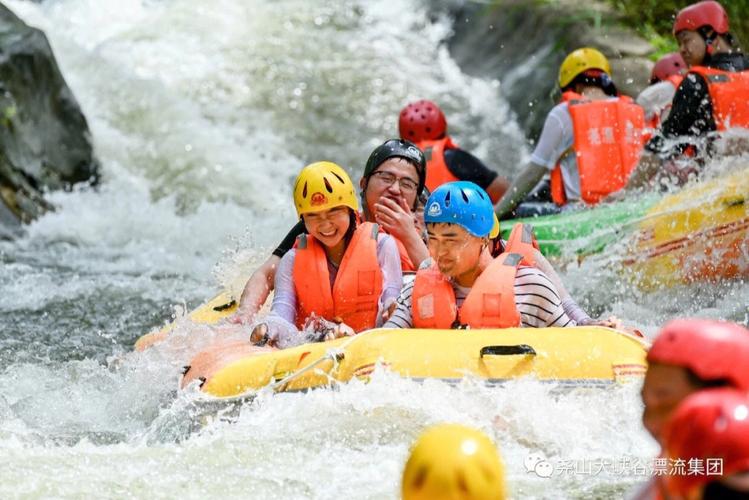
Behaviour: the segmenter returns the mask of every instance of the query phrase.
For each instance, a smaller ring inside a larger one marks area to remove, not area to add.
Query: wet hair
[[[501,254],[505,252],[505,247],[500,233],[496,238],[489,240],[489,249],[492,257],[496,258]]]
[[[589,69],[577,75],[567,86],[562,89],[563,92],[574,90],[577,85],[591,86],[595,86],[603,90],[608,95],[614,97],[618,96],[618,90],[609,75],[604,71],[596,69]]]
[[[356,213],[353,209],[349,208],[349,226],[344,237],[347,246],[353,237],[355,231],[356,231],[359,221],[358,215]]]
[[[707,26],[702,26],[695,31],[702,37],[706,44],[711,45],[720,36],[727,42],[733,52],[742,52],[734,36],[729,32],[721,34],[717,33],[712,27],[705,25]],[[710,62],[713,55],[706,51],[702,64]]]

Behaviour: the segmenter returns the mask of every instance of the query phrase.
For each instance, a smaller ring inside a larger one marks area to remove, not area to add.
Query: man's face
[[[404,158],[394,157],[387,160],[378,166],[368,179],[362,179],[360,186],[364,189],[365,201],[369,214],[375,214],[375,206],[383,197],[391,199],[400,205],[404,200],[407,207],[414,207],[419,179],[416,167]]]
[[[484,246],[484,239],[473,236],[462,227],[456,224],[440,223],[428,223],[427,228],[429,253],[437,264],[440,271],[447,276],[456,279],[474,271],[478,267],[482,250]]]
[[[644,404],[643,419],[643,424],[653,437],[660,442],[663,428],[675,409],[681,401],[699,388],[690,382],[687,370],[682,367],[657,363],[651,363],[648,368],[641,393],[642,400]]]

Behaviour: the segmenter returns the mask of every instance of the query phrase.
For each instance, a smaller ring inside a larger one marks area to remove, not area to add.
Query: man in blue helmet
[[[477,185],[465,180],[442,185],[431,194],[426,204],[425,215],[431,259],[422,264],[413,281],[405,285],[398,299],[396,307],[383,328],[431,328],[440,329],[460,327],[487,328],[575,326],[575,322],[565,313],[560,296],[555,286],[543,272],[528,265],[520,254],[504,253],[495,259],[487,258],[486,248],[490,243],[489,236],[495,222],[493,205],[487,193]]]

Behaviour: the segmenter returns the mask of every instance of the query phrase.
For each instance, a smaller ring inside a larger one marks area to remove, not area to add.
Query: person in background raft
[[[383,327],[388,328],[422,328],[445,329],[466,326],[472,328],[489,328],[567,326],[575,326],[575,322],[565,313],[560,296],[552,282],[537,268],[528,265],[521,254],[505,253],[494,259],[486,258],[489,237],[496,220],[489,196],[478,186],[465,180],[444,184],[436,189],[428,199],[424,216],[428,234],[428,245],[432,259],[422,264],[413,281],[404,285],[394,310]]]
[[[413,143],[392,138],[374,149],[368,159],[360,182],[361,216],[365,221],[378,223],[382,230],[392,235],[398,248],[401,260],[401,267],[404,272],[415,271],[421,261],[428,257],[428,250],[416,225],[414,210],[419,204],[419,197],[424,192],[426,162],[422,153]],[[228,321],[235,323],[251,323],[273,288],[276,269],[283,256],[292,248],[298,236],[306,231],[304,223],[300,221],[292,229],[264,263],[256,269],[248,281],[241,296],[238,311]]]
[[[672,468],[671,473],[662,476],[666,485],[664,498],[694,500],[745,500],[749,498],[749,396],[746,391],[741,391],[731,388],[722,388],[701,391],[685,399],[676,410],[664,430],[664,459],[671,462]],[[679,468],[674,465],[679,462],[684,466]]]
[[[552,198],[557,206],[562,207],[580,203],[595,204],[611,193],[619,190],[626,184],[628,176],[637,164],[643,143],[644,111],[628,97],[620,96],[610,76],[611,71],[609,62],[603,54],[594,48],[581,48],[570,53],[560,66],[559,83],[562,93],[562,101],[549,112],[539,139],[529,163],[515,180],[495,208],[499,218],[507,217],[550,170]]]
[[[663,121],[668,117],[676,90],[680,85],[687,70],[687,64],[679,53],[670,53],[660,58],[655,64],[651,73],[650,85],[641,92],[636,99],[636,103],[644,108],[646,124],[651,134],[660,127]]]
[[[413,142],[424,152],[427,162],[426,188],[431,192],[444,183],[462,180],[474,182],[486,191],[494,204],[500,199],[507,189],[509,182],[487,166],[474,156],[458,147],[447,133],[447,123],[444,113],[437,104],[428,100],[420,100],[408,104],[399,113],[399,132],[402,139]]]
[[[737,324],[722,321],[699,319],[678,319],[668,323],[661,329],[647,355],[648,367],[641,393],[644,407],[642,420],[646,429],[663,447],[664,429],[680,403],[689,396],[704,390],[719,387],[729,387],[749,394],[749,330]],[[651,500],[661,497],[659,492],[665,486],[657,475],[640,487],[628,499],[633,500]]]
[[[749,61],[740,50],[729,30],[729,20],[725,9],[716,1],[702,1],[684,8],[677,14],[673,28],[673,33],[678,42],[681,55],[689,67],[689,71],[676,91],[669,116],[647,144],[640,163],[627,184],[627,190],[647,186],[665,167],[676,168],[669,160],[684,155],[693,156],[695,149],[702,147],[705,153],[710,154],[710,148],[704,148],[705,139],[714,131],[722,132],[732,127],[749,128]],[[675,175],[678,181],[683,183],[685,176]],[[678,139],[690,137],[687,143]]]
[[[401,495],[403,500],[504,500],[506,496],[505,475],[504,467],[497,448],[485,434],[477,430],[457,424],[441,424],[432,427],[423,432],[413,446],[402,475]]]
[[[402,286],[402,277],[398,250],[393,237],[380,232],[377,223],[359,222],[358,203],[353,184],[344,170],[338,165],[328,162],[318,162],[305,167],[298,176],[294,186],[294,201],[298,215],[304,224],[306,231],[297,238],[297,244],[284,255],[275,274],[275,292],[270,314],[252,331],[251,340],[257,344],[283,348],[311,341],[325,340],[373,328],[382,324],[382,314],[396,299]]]

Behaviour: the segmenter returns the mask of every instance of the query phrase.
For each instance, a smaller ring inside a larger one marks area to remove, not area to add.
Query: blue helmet
[[[449,223],[458,224],[475,237],[484,237],[489,236],[495,223],[494,207],[487,193],[476,184],[466,181],[458,181],[444,184],[435,189],[427,200],[424,216],[425,223]]]

